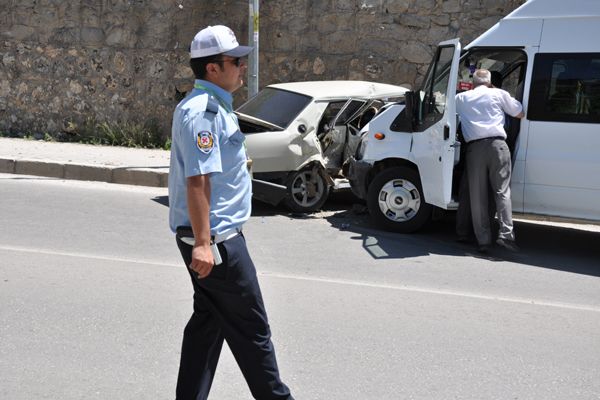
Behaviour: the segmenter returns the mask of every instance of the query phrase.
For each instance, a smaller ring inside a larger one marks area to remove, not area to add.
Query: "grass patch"
[[[62,132],[52,133],[35,133],[13,134],[5,132],[0,132],[0,136],[63,142],[75,142],[88,144],[117,146],[137,148],[145,148],[169,150],[171,145],[171,138],[164,138],[161,132],[159,125],[153,120],[144,123],[128,122],[98,122],[90,117],[84,123],[80,124],[73,122],[68,122],[65,128]]]

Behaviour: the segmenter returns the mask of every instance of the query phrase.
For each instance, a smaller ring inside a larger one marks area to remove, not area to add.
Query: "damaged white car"
[[[246,135],[247,152],[252,161],[253,176],[256,180],[270,183],[273,189],[286,187],[284,191],[270,190],[269,185],[255,185],[253,190],[255,198],[275,204],[281,201],[293,212],[311,212],[320,208],[326,200],[330,190],[349,187],[342,171],[343,162],[355,152],[360,139],[360,131],[383,107],[392,102],[402,101],[407,88],[393,85],[360,81],[316,81],[287,83],[270,85],[236,110],[242,132]]]

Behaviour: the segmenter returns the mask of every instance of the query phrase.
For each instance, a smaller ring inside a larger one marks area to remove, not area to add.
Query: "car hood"
[[[235,113],[239,119],[252,123],[273,131],[282,131],[285,129],[284,128],[277,125],[261,119],[253,117],[252,116],[235,111]]]

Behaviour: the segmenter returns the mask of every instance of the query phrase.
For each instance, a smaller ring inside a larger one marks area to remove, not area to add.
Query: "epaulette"
[[[213,97],[209,95],[208,97],[208,101],[206,107],[206,111],[216,114],[218,113],[219,105],[218,101]]]

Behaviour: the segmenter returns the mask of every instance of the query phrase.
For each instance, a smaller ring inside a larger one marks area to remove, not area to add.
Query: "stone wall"
[[[14,133],[54,133],[76,129],[88,120],[119,122],[157,121],[163,132],[168,135],[172,110],[184,92],[190,89],[193,78],[187,63],[187,47],[196,31],[209,24],[224,24],[234,28],[241,42],[247,43],[249,1],[233,0],[87,0],[73,1],[51,0],[0,0],[0,131]],[[464,45],[525,1],[517,0],[262,0],[260,7],[260,88],[270,83],[303,80],[360,79],[399,84],[416,85],[423,76],[438,41],[461,36]],[[238,104],[246,97],[242,90],[235,98]]]

